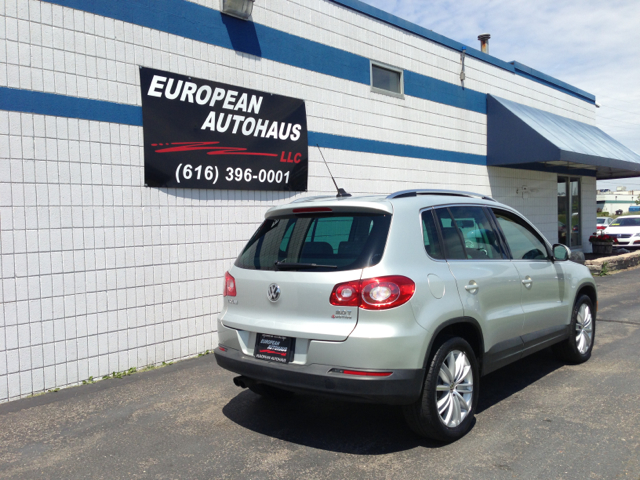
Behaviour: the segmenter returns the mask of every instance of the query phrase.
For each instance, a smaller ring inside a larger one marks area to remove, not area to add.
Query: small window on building
[[[385,65],[378,64],[371,62],[371,83],[372,91],[380,93],[388,94],[403,97],[403,70]]]

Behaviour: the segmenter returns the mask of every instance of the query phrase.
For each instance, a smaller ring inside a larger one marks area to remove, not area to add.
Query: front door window
[[[544,243],[533,230],[515,215],[504,211],[493,209],[498,223],[503,232],[514,260],[547,260],[548,256],[547,249]]]

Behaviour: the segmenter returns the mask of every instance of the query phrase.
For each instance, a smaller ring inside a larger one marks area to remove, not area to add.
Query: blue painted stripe
[[[123,124],[138,126],[142,126],[142,108],[138,106],[126,105],[103,101],[86,99],[55,94],[0,87],[0,110],[4,110],[20,112]],[[486,156],[447,151],[427,148],[334,135],[316,132],[308,132],[309,146],[318,144],[322,147],[361,152],[463,163],[481,165],[486,165]]]
[[[299,37],[253,22],[242,21],[188,1],[181,0],[45,0],[51,3],[142,26],[209,44],[231,49],[308,70],[364,84],[370,84],[369,59],[343,50]],[[458,51],[465,47],[468,55],[498,67],[593,103],[595,99],[593,95],[516,62],[508,63],[390,14],[357,0],[330,0],[336,3],[398,27]],[[436,102],[454,106],[465,105],[476,105],[475,97],[485,94],[411,72],[404,72],[418,85],[405,84],[405,92],[415,92],[410,95]],[[460,90],[456,95],[440,94],[453,88]],[[421,86],[427,83],[434,84],[442,88],[426,89]],[[469,110],[485,113],[486,109],[473,108]],[[452,97],[457,99],[449,103]]]
[[[516,74],[565,93],[595,105],[596,98],[595,96],[585,91],[570,85],[562,81],[526,66],[514,60],[512,63],[514,65]]]
[[[46,0],[51,3],[119,20],[205,43],[235,50],[282,63],[360,83],[369,84],[369,60],[361,56],[299,37],[253,22],[244,21],[222,14],[218,11],[184,0]]]
[[[363,84],[370,85],[370,59],[316,42],[308,40],[253,22],[242,21],[205,7],[183,0],[47,0],[52,3],[135,24],[217,46],[232,49],[285,64]],[[423,99],[486,114],[486,94],[405,70],[405,94]]]
[[[427,148],[409,145],[391,143],[329,134],[316,132],[308,132],[309,145],[314,147],[317,143],[322,147],[351,151],[406,157],[417,158],[478,165],[486,165],[486,156]]]
[[[141,107],[104,101],[73,97],[56,94],[0,87],[0,109],[4,110],[65,117],[138,126],[142,126],[142,112]]]
[[[444,82],[408,71],[404,71],[405,82],[404,89],[405,94],[411,96],[429,100],[429,97],[438,98],[440,103],[484,114],[487,112],[487,95],[483,93],[468,89],[463,89],[456,85],[446,82]]]

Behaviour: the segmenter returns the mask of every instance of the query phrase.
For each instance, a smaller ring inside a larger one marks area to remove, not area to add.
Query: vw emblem
[[[275,302],[279,299],[281,292],[280,288],[277,284],[273,283],[274,284],[269,285],[267,294],[268,298],[271,302]]]

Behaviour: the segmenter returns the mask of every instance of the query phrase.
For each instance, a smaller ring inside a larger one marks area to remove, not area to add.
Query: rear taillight
[[[364,309],[377,310],[391,308],[399,306],[409,301],[415,291],[415,283],[409,278],[402,276],[388,276],[361,280],[361,296],[362,300],[360,307]]]
[[[335,286],[331,294],[330,301],[332,305],[357,307],[360,303],[360,281],[352,281],[350,282],[342,283]]]
[[[236,285],[234,277],[227,272],[225,274],[225,282],[223,296],[227,297],[228,296],[235,297],[237,292],[236,291]]]
[[[415,291],[415,283],[409,278],[402,276],[386,276],[342,283],[336,285],[331,293],[330,304],[338,306],[357,306],[364,309],[371,310],[379,310],[393,308],[401,305],[407,302],[413,295]]]

